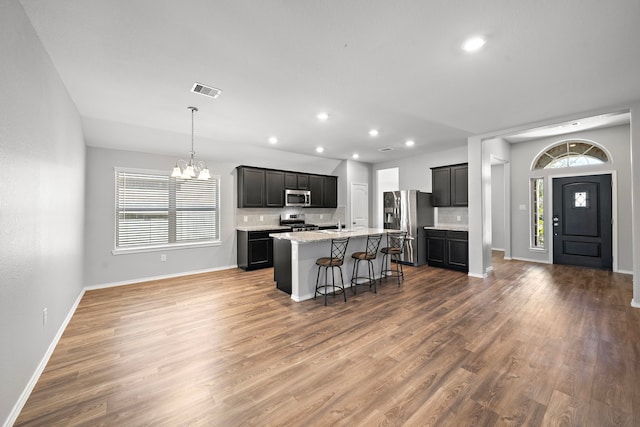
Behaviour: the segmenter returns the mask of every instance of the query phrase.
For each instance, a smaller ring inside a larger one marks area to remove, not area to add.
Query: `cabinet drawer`
[[[253,240],[269,238],[269,234],[283,232],[288,231],[286,230],[282,230],[278,229],[280,230],[274,230],[254,231],[250,231],[248,237],[249,240]]]
[[[450,231],[450,230],[446,232],[447,234],[447,238],[453,240],[463,240],[467,241],[468,239],[468,232],[466,231]]]
[[[442,238],[446,237],[447,230],[435,230],[427,229],[426,232],[427,237],[430,238]]]

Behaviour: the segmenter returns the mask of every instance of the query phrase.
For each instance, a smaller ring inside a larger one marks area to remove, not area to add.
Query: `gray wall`
[[[503,250],[505,249],[505,204],[504,192],[500,190],[504,188],[504,164],[498,164],[491,167],[491,189],[492,187],[491,199],[492,249]]]
[[[531,177],[547,177],[551,175],[583,174],[598,171],[616,171],[617,181],[617,190],[618,270],[629,272],[633,271],[631,223],[632,219],[631,193],[630,130],[628,125],[574,133],[558,137],[540,139],[524,143],[513,144],[511,151],[511,189],[512,249],[514,258],[528,259],[544,262],[550,262],[550,255],[548,251],[542,252],[529,249],[529,181]],[[553,144],[571,138],[577,138],[592,141],[606,148],[612,156],[612,163],[595,166],[556,170],[531,171],[531,164],[538,154]],[[545,224],[551,224],[551,218],[548,198],[545,202]],[[545,242],[551,242],[550,227],[545,228]],[[525,205],[527,210],[521,210],[519,205]],[[549,187],[550,182],[546,179],[545,188]]]
[[[14,406],[20,398],[82,290],[82,236],[84,217],[84,190],[85,150],[79,115],[64,86],[18,1],[1,1],[0,6],[0,272],[0,425],[8,421]],[[43,310],[48,308],[48,322],[43,325]]]
[[[280,161],[265,158],[262,154],[255,156],[249,153],[239,154],[237,160],[224,162],[203,158],[208,163],[211,175],[220,175],[221,213],[221,245],[195,248],[169,249],[157,252],[147,252],[113,255],[115,219],[114,167],[122,167],[155,170],[169,170],[177,159],[171,156],[94,147],[88,147],[87,152],[87,177],[85,247],[86,256],[84,275],[86,286],[98,286],[131,282],[141,279],[178,275],[184,273],[236,267],[236,230],[237,222],[236,166],[243,164],[260,167],[299,170],[290,166],[296,163],[285,157]],[[335,160],[330,159],[324,160],[316,158],[316,169],[312,173],[337,174],[340,185],[339,192],[340,202],[345,198],[348,169],[346,164],[335,168]],[[160,261],[160,254],[166,254],[166,261]],[[271,212],[281,212],[275,208]]]

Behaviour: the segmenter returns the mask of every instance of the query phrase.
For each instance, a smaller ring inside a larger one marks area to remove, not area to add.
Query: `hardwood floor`
[[[346,304],[340,298],[330,299],[326,308],[321,299],[295,303],[275,288],[272,269],[249,272],[231,270],[93,291],[87,291],[15,425],[19,426],[64,425],[118,426],[357,425],[457,426],[472,425],[572,425],[579,426],[640,425],[640,310],[631,308],[631,276],[587,269],[494,259],[494,270],[486,280],[471,278],[463,273],[427,267],[405,267],[405,281],[399,287],[393,279],[379,286],[377,295],[362,286],[355,297],[349,289]]]

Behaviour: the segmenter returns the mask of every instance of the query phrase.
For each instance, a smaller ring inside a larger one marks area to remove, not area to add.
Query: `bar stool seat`
[[[390,276],[398,277],[397,278],[399,286],[404,277],[402,265],[400,261],[402,253],[403,255],[407,232],[389,232],[387,235],[387,247],[382,248],[383,257],[381,271],[381,280]],[[391,261],[395,261],[396,265],[395,269],[391,268]],[[387,259],[389,263],[389,268],[386,268]]]
[[[326,307],[328,295],[331,294],[335,297],[337,294],[342,293],[344,298],[344,302],[346,302],[346,296],[342,271],[341,267],[343,264],[347,246],[350,238],[336,238],[331,240],[331,249],[330,256],[318,258],[316,262],[318,269],[314,299],[319,295],[324,295],[324,304]],[[325,277],[324,284],[320,284],[320,272],[323,267],[325,270]],[[334,268],[338,268],[340,275],[340,283],[336,284]],[[332,272],[332,280],[330,285],[328,281],[328,271],[330,268]]]
[[[362,252],[355,252],[350,256],[355,260],[354,264],[351,282],[353,292],[357,294],[357,285],[367,285],[374,290],[374,293],[377,293],[375,276],[373,261],[377,256],[378,249],[382,238],[382,234],[378,234],[376,235],[371,235],[367,236],[366,251]],[[360,261],[367,261],[368,267],[368,276],[358,276],[358,269]]]

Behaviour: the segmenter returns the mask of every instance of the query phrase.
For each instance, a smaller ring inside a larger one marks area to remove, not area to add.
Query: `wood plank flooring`
[[[321,299],[296,303],[275,288],[272,269],[249,272],[230,270],[92,291],[87,291],[15,425],[20,426],[90,425],[95,426],[211,426],[326,425],[487,426],[640,426],[640,310],[631,308],[631,276],[587,269],[502,260],[494,255],[494,270],[488,279],[471,278],[463,273],[427,267],[405,267],[406,280],[399,287],[394,280],[383,281],[376,294],[361,286],[355,296],[348,289],[346,305],[341,298],[331,298],[326,308]]]

